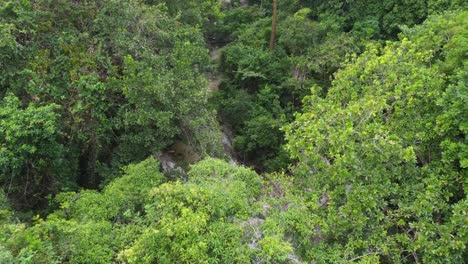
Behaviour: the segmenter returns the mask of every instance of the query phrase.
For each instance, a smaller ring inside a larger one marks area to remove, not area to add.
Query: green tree
[[[467,91],[461,72],[467,69],[462,57],[449,55],[466,52],[466,11],[433,17],[421,26],[404,30],[399,42],[390,42],[384,47],[373,45],[363,54],[347,63],[344,70],[338,72],[328,93],[323,98],[317,86],[312,90],[313,94],[305,99],[304,114],[297,114],[296,121],[286,128],[289,149],[294,158],[299,160],[297,175],[304,178],[321,206],[313,211],[320,216],[321,246],[313,248],[309,254],[320,260],[326,260],[330,254],[342,260],[370,258],[374,261],[391,262],[415,261],[449,263],[461,263],[465,256],[466,238],[459,209],[466,201],[466,194],[463,190],[466,184],[466,108],[459,101]],[[456,121],[445,117],[456,114]]]
[[[10,198],[14,198],[16,207],[29,207],[44,202],[44,195],[59,188],[64,184],[68,183],[70,179],[65,177],[70,176],[64,169],[66,161],[62,159],[63,150],[61,145],[57,141],[59,137],[59,129],[57,125],[59,116],[57,113],[58,105],[51,105],[43,107],[32,104],[24,108],[19,99],[10,95],[0,100],[0,184]]]
[[[203,155],[222,156],[221,135],[213,112],[205,107],[208,98],[207,81],[203,73],[209,67],[209,58],[202,34],[198,26],[181,23],[178,18],[167,13],[165,8],[160,5],[147,5],[139,1],[114,1],[103,3],[99,1],[32,1],[4,0],[0,4],[1,24],[0,64],[5,70],[0,73],[1,86],[0,97],[12,92],[26,104],[33,103],[41,106],[60,105],[57,110],[61,118],[56,125],[61,132],[57,140],[63,147],[63,159],[69,162],[63,169],[69,171],[80,187],[97,188],[102,183],[117,174],[118,168],[131,162],[137,162],[168,147],[177,140],[186,141]],[[213,1],[196,7],[215,9]]]

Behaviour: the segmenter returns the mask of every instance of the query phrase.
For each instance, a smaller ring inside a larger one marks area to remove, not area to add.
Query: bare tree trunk
[[[273,0],[273,8],[272,23],[272,27],[270,41],[270,46],[269,44],[270,50],[274,50],[275,49],[276,35],[276,29],[277,11],[277,0]]]

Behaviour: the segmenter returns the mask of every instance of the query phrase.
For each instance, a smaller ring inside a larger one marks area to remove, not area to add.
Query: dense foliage
[[[206,80],[202,74],[203,67],[207,67],[209,59],[202,35],[194,26],[179,23],[176,19],[169,16],[158,6],[148,6],[136,1],[84,1],[0,1],[1,55],[0,92],[5,98],[18,97],[22,103],[15,108],[27,108],[26,112],[35,112],[34,107],[46,106],[41,112],[48,111],[54,118],[38,113],[41,117],[18,118],[16,114],[7,109],[3,116],[21,124],[1,123],[9,129],[28,130],[23,126],[37,126],[31,135],[21,135],[6,131],[1,133],[11,133],[12,140],[7,138],[7,150],[18,148],[13,144],[25,144],[25,148],[38,149],[28,162],[12,164],[13,160],[2,162],[2,186],[16,180],[13,171],[31,171],[22,175],[37,183],[46,178],[50,182],[65,183],[56,178],[67,178],[83,187],[94,188],[119,167],[132,161],[139,161],[156,152],[169,146],[177,139],[188,141],[203,153],[221,156],[220,138],[214,114],[203,106],[207,101]],[[40,170],[33,164],[41,162],[55,163],[61,172],[54,172],[48,164],[50,171],[39,176],[34,170]],[[41,194],[33,191],[21,192],[26,200]],[[58,157],[54,157],[58,148],[64,150]],[[41,155],[48,155],[49,160],[45,162]],[[42,124],[39,118],[46,119],[48,123]],[[15,196],[20,193],[10,190]],[[60,106],[53,110],[52,105]]]
[[[252,1],[261,5],[227,11],[221,22],[218,33],[223,38],[231,41],[223,50],[220,70],[225,76],[225,82],[219,100],[219,111],[223,118],[232,126],[236,133],[235,147],[246,161],[261,170],[272,171],[287,167],[289,161],[283,150],[284,136],[279,128],[293,120],[293,113],[301,110],[302,98],[308,94],[310,86],[317,84],[325,91],[330,87],[332,74],[340,68],[348,54],[361,54],[369,43],[383,43],[387,40],[395,39],[401,25],[411,26],[424,21],[428,15],[435,14],[444,10],[464,7],[462,1],[403,1],[397,0],[375,1],[346,1],[342,0],[328,1],[285,0],[279,2],[278,42],[274,51],[270,51],[268,43],[271,30],[271,1]]]
[[[390,262],[395,263],[410,259],[427,263],[461,263],[465,257],[463,251],[466,240],[466,196],[464,192],[467,182],[467,149],[466,134],[468,126],[468,109],[466,103],[467,43],[466,29],[467,13],[451,13],[429,19],[423,26],[404,30],[398,42],[388,42],[384,48],[373,44],[358,58],[351,58],[345,65],[344,69],[336,74],[334,83],[325,95],[317,87],[305,99],[305,110],[287,129],[288,147],[299,162],[297,177],[306,177],[307,185],[327,199],[327,203],[314,212],[320,216],[321,235],[329,241],[322,252],[345,257],[352,257],[356,254],[382,255]]]
[[[272,30],[272,1],[207,0],[185,1],[140,0],[81,1],[63,0],[0,0],[0,263],[464,263],[468,256],[468,203],[466,191],[468,180],[468,8],[463,0],[278,0],[276,30]]]

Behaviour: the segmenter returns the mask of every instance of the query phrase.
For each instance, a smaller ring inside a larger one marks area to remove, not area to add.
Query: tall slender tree
[[[275,49],[276,35],[276,29],[277,11],[277,0],[273,0],[273,8],[272,23],[272,27],[270,39],[270,45],[269,43],[270,50],[274,50]]]

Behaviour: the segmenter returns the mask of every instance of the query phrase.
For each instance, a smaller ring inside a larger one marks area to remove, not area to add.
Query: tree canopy
[[[137,0],[83,1],[61,0],[0,0],[0,263],[388,263],[465,263],[468,258],[468,204],[466,191],[468,182],[468,5],[459,0],[278,0],[224,1],[212,0],[182,1]]]

